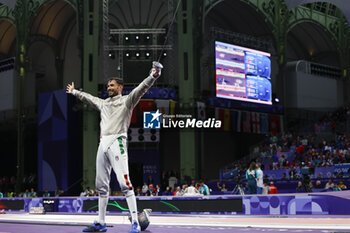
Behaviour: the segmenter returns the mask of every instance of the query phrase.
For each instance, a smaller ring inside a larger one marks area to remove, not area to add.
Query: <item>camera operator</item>
[[[312,192],[312,190],[309,184],[310,182],[310,174],[312,174],[312,169],[311,169],[307,166],[306,166],[303,161],[302,165],[301,170],[300,169],[302,176],[302,182],[305,192]]]
[[[235,174],[234,180],[236,183],[236,185],[233,190],[232,193],[233,194],[245,195],[245,193],[244,189],[242,185],[242,178],[240,174],[240,171],[236,170],[238,171]]]

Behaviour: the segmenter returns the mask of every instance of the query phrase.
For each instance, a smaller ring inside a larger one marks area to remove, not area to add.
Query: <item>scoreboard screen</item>
[[[243,47],[216,41],[215,44],[215,55],[216,77],[216,96],[218,97],[251,102],[272,105],[272,88],[270,75],[271,73],[271,65],[270,54],[268,53]]]

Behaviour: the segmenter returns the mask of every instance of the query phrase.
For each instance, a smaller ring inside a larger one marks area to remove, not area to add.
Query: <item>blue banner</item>
[[[349,175],[349,171],[350,165],[349,163],[345,164],[338,164],[334,166],[334,172],[338,173],[338,171],[340,171],[344,174],[342,175]]]

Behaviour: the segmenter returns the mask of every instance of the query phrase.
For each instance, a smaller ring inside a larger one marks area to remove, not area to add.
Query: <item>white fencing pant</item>
[[[106,152],[104,152],[101,143],[100,144],[98,150],[96,161],[96,188],[99,194],[99,223],[103,224],[104,223],[108,201],[109,188],[111,169],[113,168],[122,191],[126,197],[126,199],[132,218],[133,222],[137,221],[137,211],[136,200],[132,185],[129,176],[128,161],[128,157],[125,137],[120,137],[115,141],[113,142]]]
[[[125,193],[128,190],[132,190],[132,185],[130,181],[129,175],[128,162],[128,157],[126,145],[126,140],[124,137],[120,137],[115,141],[114,141],[108,149],[106,153],[103,152],[103,149],[101,143],[99,146],[96,161],[96,188],[101,196],[108,196],[111,170],[113,168],[122,191]]]

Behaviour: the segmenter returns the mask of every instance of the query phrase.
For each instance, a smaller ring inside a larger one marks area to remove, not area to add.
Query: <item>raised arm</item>
[[[134,108],[137,104],[141,98],[148,90],[160,76],[161,71],[154,68],[152,68],[152,69],[149,76],[145,79],[135,88],[131,91],[126,100],[126,106],[129,108]]]
[[[96,109],[100,111],[102,107],[103,100],[90,94],[80,91],[76,90],[74,87],[74,82],[71,82],[73,83],[67,85],[66,92],[66,93],[71,94],[75,96],[80,100],[88,104]]]

